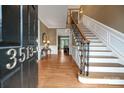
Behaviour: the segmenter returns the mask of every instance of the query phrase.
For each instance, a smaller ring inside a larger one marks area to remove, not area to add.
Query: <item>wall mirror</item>
[[[47,34],[44,32],[42,35],[42,42],[45,43],[47,42]]]

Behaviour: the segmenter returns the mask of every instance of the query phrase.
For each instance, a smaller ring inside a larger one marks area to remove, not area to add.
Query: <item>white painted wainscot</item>
[[[101,23],[85,15],[84,15],[82,20],[84,25],[92,32],[95,34],[96,34],[97,38],[98,36],[100,40],[111,50],[112,50],[112,51],[115,55],[119,57],[119,61],[117,61],[121,64],[124,64],[124,33],[122,33],[116,30]]]

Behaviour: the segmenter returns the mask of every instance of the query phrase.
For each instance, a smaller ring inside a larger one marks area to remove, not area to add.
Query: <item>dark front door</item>
[[[12,88],[19,87],[17,88],[24,87],[37,87],[37,80],[38,80],[37,76],[38,71],[37,62],[37,44],[36,40],[38,35],[37,34],[38,30],[37,32],[38,11],[38,7],[36,6],[31,5],[29,6],[25,5],[21,6],[14,5],[8,6],[10,5],[2,5],[4,6],[0,6],[0,87],[3,88],[8,88],[8,87]]]

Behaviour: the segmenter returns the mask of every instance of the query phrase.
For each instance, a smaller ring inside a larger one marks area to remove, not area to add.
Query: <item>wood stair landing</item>
[[[82,24],[78,24],[79,29],[81,30],[84,35],[90,42],[89,61],[89,76],[83,76],[80,74],[79,73],[78,78],[80,82],[86,84],[84,83],[89,84],[103,84],[120,85],[124,85],[124,65],[120,64],[119,63],[118,57],[114,55],[112,51],[109,49],[107,47],[94,33],[89,30],[81,23]],[[82,57],[81,52],[80,54],[81,50],[79,50],[79,54],[81,58]]]

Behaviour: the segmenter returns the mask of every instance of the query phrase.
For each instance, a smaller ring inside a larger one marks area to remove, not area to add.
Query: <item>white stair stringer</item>
[[[117,61],[119,61],[118,56],[117,58],[115,54],[113,54],[113,52],[109,49],[108,49],[106,45],[104,45],[100,39],[94,34],[92,33],[94,32],[89,31],[86,27],[81,24],[79,24],[79,28],[87,39],[90,41],[89,50],[89,76],[84,76],[80,74],[78,75],[78,79],[81,83],[88,84],[103,84],[120,85],[124,85],[124,66]],[[79,51],[79,55],[81,56],[81,51]],[[78,66],[80,66],[80,62],[78,62]],[[88,68],[84,69],[87,70],[87,69]],[[118,64],[120,65],[117,65]]]

